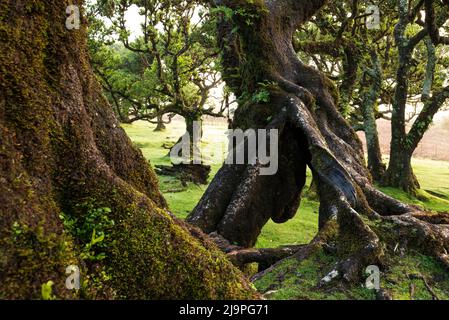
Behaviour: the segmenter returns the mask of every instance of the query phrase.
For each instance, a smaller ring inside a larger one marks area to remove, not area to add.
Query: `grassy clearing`
[[[422,187],[420,199],[412,198],[397,189],[389,188],[380,188],[386,193],[405,202],[419,205],[428,210],[449,211],[449,163],[440,161],[414,159],[413,164],[414,168]],[[266,225],[257,243],[257,247],[276,247],[287,244],[299,244],[309,242],[317,232],[319,203],[303,198],[301,206],[296,217],[287,223],[280,225],[270,222]],[[167,154],[169,150],[162,148],[165,143],[173,143],[186,131],[183,122],[174,121],[165,132],[153,132],[155,126],[144,122],[140,122],[130,125],[123,126],[132,140],[142,151],[145,157],[151,161],[152,165],[170,164],[170,160]],[[189,184],[187,188],[182,187],[178,180],[168,177],[159,177],[161,189],[165,196],[173,213],[182,218],[186,217],[196,205],[207,187]],[[203,153],[207,159],[212,158],[225,149],[226,138],[225,134],[226,128],[225,124],[217,125],[206,125],[204,129],[203,145]],[[220,168],[221,164],[212,164],[212,177]]]

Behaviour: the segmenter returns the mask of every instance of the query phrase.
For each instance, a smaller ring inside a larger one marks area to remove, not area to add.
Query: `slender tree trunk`
[[[383,162],[378,133],[375,114],[375,110],[382,87],[382,72],[379,59],[376,53],[372,51],[372,68],[366,72],[371,78],[372,84],[367,92],[365,94],[361,106],[362,113],[364,121],[364,131],[367,145],[368,163],[368,168],[372,176],[375,181],[381,181],[387,168]]]
[[[175,146],[179,151],[177,156],[181,158],[185,157],[186,155],[181,154],[182,150],[181,146],[188,144],[188,148],[190,151],[189,160],[192,165],[195,160],[202,161],[201,158],[202,156],[200,148],[201,139],[203,134],[202,121],[201,116],[196,114],[186,114],[182,116],[184,116],[186,127],[186,131],[184,135],[180,137],[174,146],[169,153],[171,156],[173,153],[172,151]]]
[[[157,125],[154,131],[157,132],[161,132],[166,130],[166,127],[163,120],[163,115],[158,115],[157,118]]]
[[[188,132],[191,138],[191,143],[199,143],[203,135],[203,123],[200,115],[189,115],[185,116],[186,128],[186,132]]]
[[[210,166],[205,164],[202,157],[200,144],[202,136],[202,120],[200,115],[194,114],[188,114],[184,116],[186,124],[186,132],[176,143],[170,150],[169,155],[172,161],[172,166],[158,166],[156,167],[158,175],[166,175],[178,177],[185,186],[187,182],[192,182],[196,184],[207,184],[211,168]],[[184,154],[188,150],[189,154]]]
[[[419,187],[417,180],[410,165],[413,152],[409,147],[409,143],[407,137],[405,115],[409,90],[409,77],[413,50],[416,46],[424,37],[425,33],[421,32],[409,40],[406,36],[406,30],[409,23],[409,5],[408,1],[398,0],[399,19],[394,32],[399,55],[399,65],[396,78],[396,86],[393,104],[393,108],[391,124],[392,134],[389,165],[383,180],[383,185],[400,188],[405,191],[411,194],[416,194]]]

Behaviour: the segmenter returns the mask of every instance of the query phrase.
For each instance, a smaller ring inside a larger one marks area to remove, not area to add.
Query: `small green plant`
[[[211,9],[211,14],[216,14],[214,15],[220,14],[224,16],[225,21],[231,21],[234,15],[234,11],[230,8],[225,6],[218,6],[215,8]]]
[[[93,205],[85,204],[81,206],[83,210],[87,210],[87,214],[81,218],[74,218],[63,213],[60,214],[60,217],[63,222],[65,228],[75,239],[80,244],[81,250],[80,258],[83,260],[94,261],[99,261],[106,258],[105,250],[109,244],[109,237],[107,233],[115,224],[114,220],[110,219],[109,215],[111,212],[111,208],[94,208]]]
[[[270,93],[267,89],[263,88],[262,88],[253,95],[252,100],[253,102],[258,103],[266,103],[270,102]]]
[[[55,284],[51,280],[41,285],[41,291],[42,299],[45,300],[55,300],[56,298],[52,293],[52,286]]]
[[[12,232],[15,239],[16,239],[23,233],[23,229],[17,221],[15,221],[12,226]]]
[[[253,25],[255,20],[259,18],[261,14],[268,13],[268,9],[256,6],[245,8],[239,8],[234,10],[231,8],[224,6],[219,6],[211,10],[211,13],[217,15],[221,15],[225,21],[232,21],[236,18],[242,21],[248,26]],[[248,4],[254,5],[256,3],[253,1],[248,1]],[[239,29],[237,27],[232,30],[234,32]]]

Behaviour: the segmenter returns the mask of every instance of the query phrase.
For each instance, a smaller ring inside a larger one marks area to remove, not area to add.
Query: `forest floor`
[[[360,285],[347,286],[341,285],[325,288],[318,288],[316,283],[330,271],[337,257],[320,252],[299,263],[294,259],[287,259],[273,270],[254,283],[257,289],[269,299],[375,299],[375,292]],[[449,299],[449,273],[433,258],[410,251],[399,255],[391,252],[386,253],[387,266],[382,270],[381,287],[389,292],[394,299]],[[399,190],[391,188],[379,188],[384,192],[404,202],[416,204],[430,211],[449,211],[449,162],[415,158],[413,162],[413,167],[422,187],[419,198],[413,198]],[[290,244],[304,244],[310,242],[317,232],[319,202],[303,198],[299,211],[295,218],[284,224],[279,225],[269,221],[258,240],[257,247],[277,247]],[[175,121],[163,132],[153,132],[155,126],[144,122],[140,122],[123,126],[131,139],[153,166],[170,164],[167,147],[172,145],[184,133],[185,127],[181,121]],[[160,176],[160,187],[169,205],[171,211],[180,218],[185,218],[196,205],[207,187],[191,184],[184,186],[174,177]],[[222,164],[218,153],[223,153],[226,148],[226,123],[204,124],[204,134],[201,148],[206,160],[215,159],[211,164],[211,180]],[[311,177],[309,171],[308,184]]]

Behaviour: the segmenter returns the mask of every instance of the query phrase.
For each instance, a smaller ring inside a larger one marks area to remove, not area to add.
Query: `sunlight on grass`
[[[419,205],[428,210],[443,211],[449,211],[449,162],[418,159],[413,159],[413,167],[422,187],[420,199],[412,198],[403,192],[393,188],[379,188],[384,192],[404,202]],[[265,226],[258,240],[257,247],[277,247],[281,245],[308,243],[317,232],[319,203],[307,199],[303,199],[297,215],[289,222],[282,224],[276,224],[271,221]],[[168,150],[164,148],[164,144],[175,143],[185,131],[185,126],[182,121],[174,121],[165,132],[154,132],[155,125],[144,122],[140,122],[130,125],[122,125],[135,145],[141,149],[145,157],[150,160],[152,165],[166,165],[171,163],[168,154]],[[167,201],[172,212],[181,218],[186,218],[197,204],[207,187],[190,184],[183,188],[179,181],[171,177],[159,177],[160,187]],[[217,151],[217,144],[226,145],[226,132],[227,128],[225,123],[219,124],[205,124],[202,142],[203,154],[207,160],[216,156],[212,153]],[[222,164],[213,164],[211,178],[215,175]],[[308,185],[310,182],[310,171],[308,177]]]

